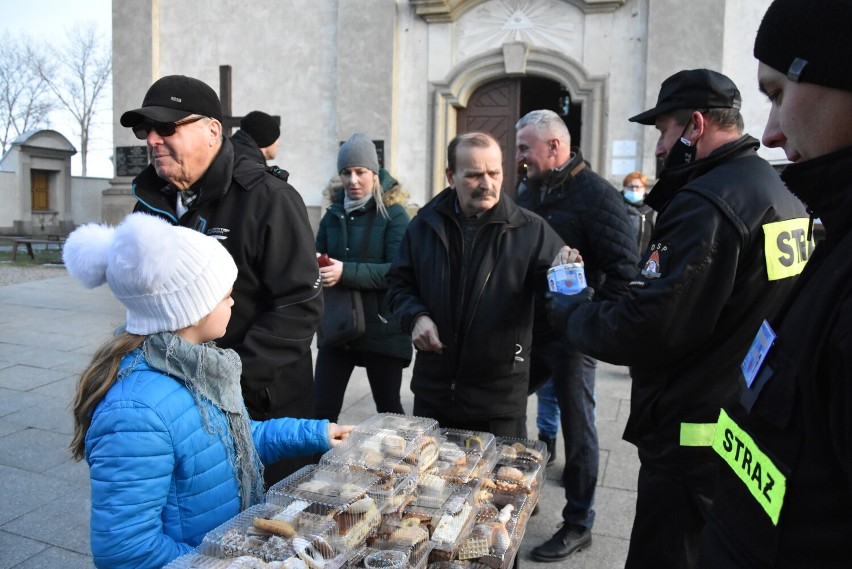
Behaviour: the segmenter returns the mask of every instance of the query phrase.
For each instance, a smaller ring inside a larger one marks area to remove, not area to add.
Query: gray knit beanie
[[[340,146],[337,163],[337,169],[339,173],[345,168],[358,166],[367,168],[377,174],[379,170],[379,166],[377,154],[375,146],[371,139],[362,133],[355,133],[344,143]]]
[[[852,35],[849,30],[849,25],[852,20],[852,3],[848,0],[821,0],[814,2],[803,0],[775,0],[768,9],[759,27],[754,46],[754,55],[757,59],[788,77],[792,81],[815,84],[847,91],[852,90],[852,76],[850,64],[852,52]]]

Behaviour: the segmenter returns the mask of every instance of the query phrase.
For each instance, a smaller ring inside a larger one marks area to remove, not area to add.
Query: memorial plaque
[[[115,147],[115,160],[116,176],[122,176],[135,177],[148,165],[147,146],[132,146],[128,147]]]

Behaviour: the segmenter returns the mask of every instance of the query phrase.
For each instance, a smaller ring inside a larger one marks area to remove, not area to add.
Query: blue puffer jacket
[[[240,503],[235,472],[227,456],[227,450],[219,435],[207,431],[193,396],[183,383],[150,367],[138,348],[123,358],[120,372],[127,375],[115,383],[96,409],[86,436],[86,458],[90,467],[91,493],[90,540],[95,566],[134,568],[160,567],[197,546],[207,532],[239,513]],[[327,421],[276,419],[251,423],[254,442],[263,463],[271,463],[286,455],[305,454],[328,451]],[[228,430],[226,416],[211,403],[206,409],[213,430]]]

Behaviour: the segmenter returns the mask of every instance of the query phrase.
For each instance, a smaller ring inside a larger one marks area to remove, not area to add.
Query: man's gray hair
[[[562,118],[556,112],[546,109],[530,111],[516,123],[516,132],[529,125],[533,125],[536,131],[540,133],[546,132],[552,137],[556,138],[570,146],[571,137],[569,131]]]

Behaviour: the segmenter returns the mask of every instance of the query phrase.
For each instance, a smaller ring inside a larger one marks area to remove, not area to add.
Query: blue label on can
[[[563,294],[575,294],[587,287],[583,265],[575,263],[570,263],[552,267],[547,271],[548,287],[551,291]]]

